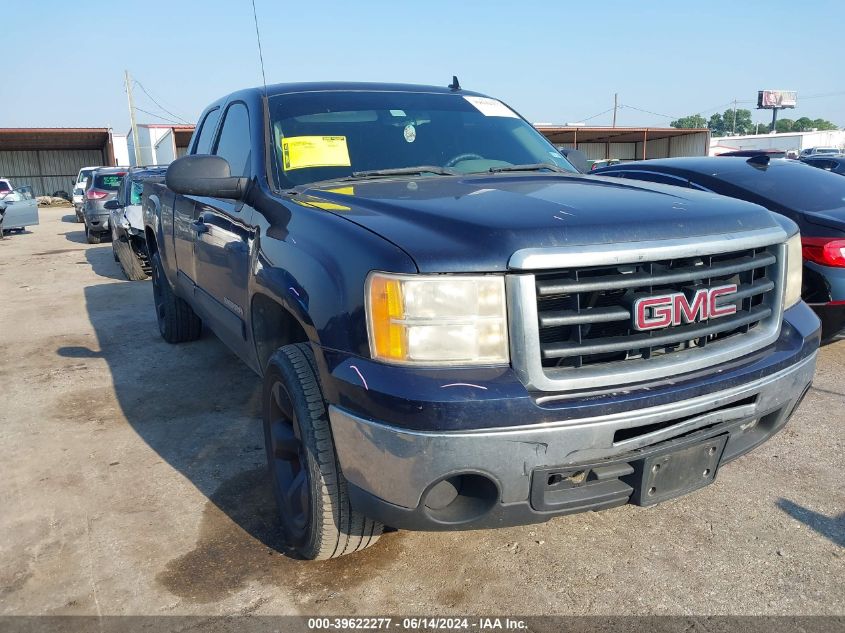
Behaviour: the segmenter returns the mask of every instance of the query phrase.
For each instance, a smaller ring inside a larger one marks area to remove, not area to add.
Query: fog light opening
[[[425,510],[430,517],[442,523],[462,523],[474,520],[486,514],[498,501],[499,493],[496,484],[487,477],[476,474],[462,474],[451,476],[436,483],[428,490],[423,499]]]

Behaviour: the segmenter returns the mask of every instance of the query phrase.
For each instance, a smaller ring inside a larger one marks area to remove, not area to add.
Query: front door
[[[253,208],[240,201],[196,197],[194,207],[196,286],[195,296],[201,309],[212,322],[216,333],[235,351],[246,353],[248,301],[248,288],[250,254],[254,241]],[[232,176],[251,176],[251,149],[250,122],[247,107],[241,102],[234,102],[226,108],[213,153],[228,160]]]
[[[3,230],[16,229],[39,224],[39,219],[37,201],[30,186],[23,186],[12,191],[0,200],[0,209],[5,208],[3,212],[2,225]]]

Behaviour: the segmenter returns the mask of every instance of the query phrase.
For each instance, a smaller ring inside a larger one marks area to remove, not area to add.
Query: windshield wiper
[[[375,170],[353,172],[352,179],[359,178],[365,178],[400,175],[406,175],[425,174],[429,173],[439,175],[459,175],[459,172],[448,168],[431,165],[421,165],[421,166]]]
[[[534,171],[547,170],[560,173],[573,173],[571,172],[551,163],[534,163],[536,164],[512,165],[488,168],[490,173],[521,171]]]

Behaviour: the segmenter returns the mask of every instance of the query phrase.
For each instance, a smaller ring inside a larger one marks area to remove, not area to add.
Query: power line
[[[147,111],[136,106],[135,110],[139,111],[159,119],[177,125],[183,125],[186,123],[183,121],[178,121],[156,114],[152,112]]]
[[[141,89],[153,103],[157,106],[163,111],[169,114],[173,117],[187,124],[191,124],[187,120],[164,107],[154,98],[152,96],[142,84],[136,80],[134,80],[134,84],[141,88]]]
[[[663,114],[644,109],[629,105],[625,104],[620,104],[620,108],[626,108],[653,115],[671,119],[675,119],[680,118],[672,115]]]
[[[591,120],[609,112],[610,112],[615,108],[611,107],[606,110],[599,113],[586,118],[581,118],[576,120],[580,122],[585,122]]]

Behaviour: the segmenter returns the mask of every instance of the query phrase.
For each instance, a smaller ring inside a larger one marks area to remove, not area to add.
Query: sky
[[[817,0],[812,3],[778,0],[646,1],[603,0],[599,2],[466,0],[412,2],[372,0],[318,0],[306,1],[256,0],[267,83],[332,80],[377,81],[447,85],[455,73],[463,87],[501,98],[532,122],[610,125],[614,94],[619,94],[618,126],[667,126],[672,119],[690,114],[723,111],[736,99],[752,112],[755,122],[770,122],[771,113],[755,110],[758,89],[798,90],[799,108],[779,114],[780,118],[824,118],[845,127],[845,67],[836,49],[825,45],[840,39],[845,21],[845,1]],[[4,79],[0,91],[0,127],[112,127],[119,133],[130,129],[123,70],[132,74],[139,123],[193,122],[208,103],[232,91],[262,83],[251,0],[145,0],[139,3],[85,0],[5,1],[1,55]]]

